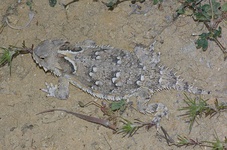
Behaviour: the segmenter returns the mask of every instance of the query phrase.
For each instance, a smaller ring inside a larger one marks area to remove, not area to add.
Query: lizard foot
[[[58,88],[57,85],[53,85],[52,83],[49,84],[45,82],[46,88],[47,89],[40,89],[44,92],[46,92],[48,97],[56,97],[56,95],[55,94]]]

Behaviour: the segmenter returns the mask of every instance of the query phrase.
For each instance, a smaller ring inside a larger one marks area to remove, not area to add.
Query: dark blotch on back
[[[65,42],[64,45],[60,46],[60,48],[58,49],[63,50],[68,50],[74,52],[78,52],[82,50],[82,48],[80,47],[75,47],[75,46],[70,44],[69,42]]]
[[[185,81],[184,87],[183,87],[185,91],[188,91],[189,86],[187,81],[186,83]]]

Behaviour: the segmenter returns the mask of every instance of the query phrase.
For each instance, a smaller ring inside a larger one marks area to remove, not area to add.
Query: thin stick
[[[34,13],[33,12],[29,12],[29,21],[24,25],[26,26],[23,26],[15,27],[10,24],[7,17],[6,17],[5,21],[7,25],[11,28],[16,30],[20,30],[25,28],[30,24],[34,17]]]
[[[39,113],[35,115],[37,115],[50,112],[59,111],[65,112],[69,114],[71,114],[79,118],[87,121],[90,122],[102,125],[111,129],[115,131],[116,131],[116,126],[110,123],[109,121],[94,117],[85,115],[70,111],[62,109],[50,109],[52,110],[47,110]]]

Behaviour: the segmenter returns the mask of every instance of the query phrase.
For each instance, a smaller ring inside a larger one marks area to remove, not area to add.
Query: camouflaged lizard
[[[157,112],[153,121],[158,124],[161,118],[167,115],[168,110],[162,103],[148,104],[149,101],[154,93],[166,89],[173,89],[190,92],[196,94],[207,94],[210,93],[186,83],[170,69],[160,64],[160,53],[154,52],[154,46],[153,44],[147,49],[140,45],[136,46],[133,52],[119,49],[109,46],[97,46],[93,40],[87,40],[80,43],[72,44],[64,40],[58,39],[56,40],[46,40],[40,43],[33,51],[33,58],[37,64],[45,70],[52,72],[55,76],[59,77],[59,82],[58,86],[56,85],[46,83],[47,89],[42,89],[49,94],[46,96],[52,96],[61,99],[67,99],[69,95],[69,83],[94,96],[103,99],[115,101],[115,100],[128,99],[136,99],[138,110],[143,113],[148,113]]]

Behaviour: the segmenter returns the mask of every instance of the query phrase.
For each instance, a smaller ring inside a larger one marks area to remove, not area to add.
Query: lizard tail
[[[160,67],[160,74],[159,83],[163,89],[174,89],[182,91],[186,91],[190,93],[197,94],[210,94],[210,91],[207,91],[196,87],[189,83],[184,81],[178,76],[170,69],[166,67]]]

